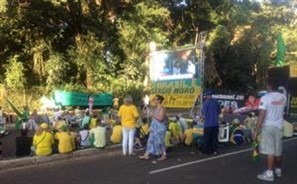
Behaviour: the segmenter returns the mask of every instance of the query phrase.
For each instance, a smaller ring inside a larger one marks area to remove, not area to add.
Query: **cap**
[[[43,129],[47,129],[48,128],[48,124],[47,123],[43,123],[39,126]]]
[[[214,93],[210,90],[206,90],[204,93],[205,96],[208,96],[213,94]]]
[[[63,131],[67,131],[67,126],[62,124],[57,127],[58,129]]]

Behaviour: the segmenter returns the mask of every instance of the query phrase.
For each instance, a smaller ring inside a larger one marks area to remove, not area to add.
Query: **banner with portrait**
[[[193,107],[197,99],[200,100],[199,96],[201,91],[201,77],[202,73],[201,70],[202,66],[197,59],[196,54],[196,49],[195,47],[166,51],[157,51],[151,53],[150,64],[150,77],[152,84],[152,94],[159,94],[165,97],[163,104],[169,108],[189,108]]]
[[[162,51],[152,52],[150,56],[151,56],[150,61],[150,77],[151,81],[162,81],[167,80],[184,79],[188,79],[197,78],[200,74],[201,76],[201,72],[199,72],[199,66],[200,66],[196,58],[196,49],[194,48],[191,48],[187,49],[183,49],[171,51]]]

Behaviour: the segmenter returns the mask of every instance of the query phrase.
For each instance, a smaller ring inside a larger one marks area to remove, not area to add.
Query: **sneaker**
[[[128,156],[135,156],[137,154],[133,152],[128,154],[130,155]]]
[[[273,174],[269,173],[269,171],[265,171],[263,174],[259,174],[257,177],[258,179],[266,181],[274,181],[274,177],[273,173],[271,173]]]
[[[280,177],[282,177],[282,170],[280,168],[276,168],[275,171],[275,176]]]

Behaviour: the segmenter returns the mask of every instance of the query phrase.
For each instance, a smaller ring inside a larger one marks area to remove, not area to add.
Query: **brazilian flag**
[[[275,63],[276,66],[282,66],[284,65],[284,61],[285,57],[286,47],[284,41],[282,37],[282,34],[278,34],[277,39],[277,53]]]

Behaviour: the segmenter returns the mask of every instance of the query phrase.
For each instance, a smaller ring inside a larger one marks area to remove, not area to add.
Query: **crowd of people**
[[[150,159],[150,156],[158,156],[157,161],[162,161],[167,159],[169,150],[176,145],[182,144],[189,147],[195,146],[204,154],[210,155],[217,154],[218,145],[218,141],[224,127],[228,126],[230,134],[227,137],[228,142],[232,144],[239,145],[257,140],[257,135],[261,132],[261,141],[260,152],[267,155],[268,163],[268,170],[258,176],[259,179],[272,181],[274,178],[272,169],[276,167],[277,176],[281,176],[281,143],[283,123],[283,112],[286,100],[286,97],[280,93],[273,91],[273,86],[270,86],[272,91],[263,97],[260,102],[259,111],[259,119],[254,112],[251,112],[242,123],[237,119],[233,119],[232,122],[225,122],[222,113],[221,108],[217,101],[212,98],[212,91],[206,91],[205,94],[206,99],[202,106],[200,117],[196,118],[191,121],[187,121],[180,115],[172,117],[168,117],[166,109],[162,104],[164,97],[160,95],[155,95],[152,99],[149,107],[145,106],[146,114],[144,118],[133,102],[133,98],[129,95],[124,98],[124,102],[118,109],[112,110],[104,114],[95,113],[87,108],[83,115],[78,108],[74,112],[56,110],[52,119],[39,116],[35,109],[30,115],[27,108],[24,108],[23,116],[26,117],[19,126],[21,135],[16,138],[16,156],[20,157],[29,155],[46,156],[55,153],[69,153],[77,149],[83,149],[92,147],[101,149],[107,145],[106,136],[107,128],[112,130],[110,141],[115,144],[122,143],[122,156],[135,155],[135,149],[144,149],[144,154],[140,155],[139,159],[146,160]],[[34,133],[33,138],[27,134]],[[0,155],[1,153],[1,141],[0,143]]]
[[[28,108],[24,106],[23,115],[24,118],[18,128],[20,129],[20,136],[16,138],[16,157],[33,155],[42,156],[50,155],[54,153],[69,153],[75,150],[93,147],[98,148],[104,148],[107,144],[107,130],[111,130],[110,143],[115,144],[122,143],[122,155],[135,155],[135,150],[145,150],[145,153],[138,158],[143,159],[149,159],[150,154],[160,156],[159,161],[167,159],[167,152],[171,150],[174,146],[182,144],[188,147],[195,147],[205,154],[216,154],[218,142],[219,126],[225,126],[224,121],[219,121],[220,109],[216,102],[211,100],[211,95],[208,91],[205,94],[208,99],[205,103],[202,110],[201,118],[191,120],[187,120],[180,114],[170,117],[166,114],[166,110],[162,103],[165,97],[157,95],[147,104],[145,116],[141,116],[141,111],[133,103],[133,98],[129,95],[124,98],[123,103],[118,109],[113,109],[104,114],[89,109],[81,110],[77,108],[73,111],[59,109],[55,109],[51,117],[42,115],[35,110],[30,113]],[[255,114],[250,114],[245,121],[240,123],[236,118],[231,122],[230,131],[230,142],[238,145],[252,140],[252,135],[256,122],[256,118]],[[210,121],[209,117],[214,117]]]
[[[104,126],[99,118],[90,117],[87,111],[84,117],[81,121],[77,128],[69,126],[62,115],[58,117],[52,124],[44,122],[39,124],[34,121],[31,115],[28,121],[23,122],[20,126],[20,136],[16,138],[16,156],[20,157],[25,156],[35,155],[40,156],[45,156],[50,155],[54,153],[59,153],[63,154],[71,152],[78,149],[83,149],[92,147],[97,148],[104,148],[106,145],[106,126]],[[84,121],[84,119],[88,119],[88,121]],[[33,137],[29,136],[33,134]]]

